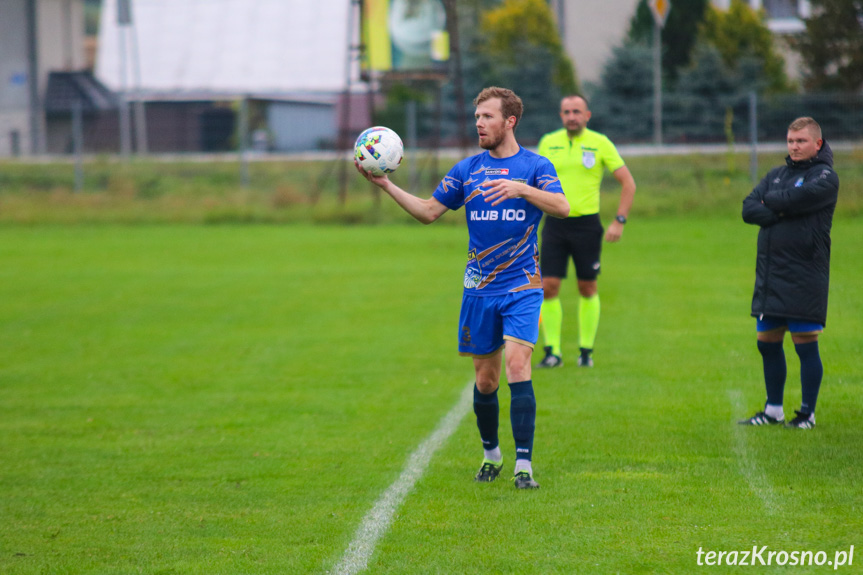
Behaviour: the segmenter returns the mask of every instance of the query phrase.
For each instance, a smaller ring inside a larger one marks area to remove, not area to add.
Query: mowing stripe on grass
[[[379,539],[387,530],[394,514],[425,470],[434,454],[453,433],[472,406],[474,382],[470,382],[455,405],[444,417],[432,433],[410,456],[401,474],[394,483],[390,485],[366,516],[341,560],[335,569],[335,573],[342,575],[352,575],[364,571]]]
[[[767,477],[752,456],[747,446],[745,436],[749,431],[762,432],[767,430],[755,429],[750,429],[744,426],[736,425],[733,432],[734,442],[734,451],[739,469],[751,488],[761,500],[768,515],[775,515],[780,509],[780,505],[777,501],[775,493]],[[735,414],[744,414],[743,395],[739,389],[728,390],[728,395]]]

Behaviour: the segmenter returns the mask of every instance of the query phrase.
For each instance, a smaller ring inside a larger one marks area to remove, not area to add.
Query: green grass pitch
[[[0,574],[271,574],[332,572],[363,519],[472,380],[472,364],[456,353],[456,328],[467,233],[462,226],[0,226]],[[814,432],[741,428],[733,422],[760,407],[764,395],[750,307],[756,229],[730,217],[681,217],[631,219],[621,244],[604,246],[601,282],[602,314],[593,370],[577,369],[576,292],[572,278],[563,287],[565,368],[534,374],[538,413],[534,468],[541,490],[519,493],[508,480],[514,460],[506,389],[502,390],[502,445],[507,463],[502,480],[483,486],[471,481],[482,456],[472,413],[465,417],[400,506],[369,560],[368,573],[502,573],[511,574],[755,572],[824,573],[833,567],[697,567],[697,550],[752,550],[834,552],[857,547],[854,563],[836,571],[863,573],[863,397],[862,222],[850,217],[835,220],[829,322],[821,343],[825,374]],[[789,342],[786,414],[800,404],[798,362]]]

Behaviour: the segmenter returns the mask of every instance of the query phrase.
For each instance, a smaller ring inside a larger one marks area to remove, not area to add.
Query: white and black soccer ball
[[[402,141],[396,132],[386,127],[377,126],[364,130],[359,136],[355,145],[355,158],[359,165],[368,172],[377,176],[394,172],[399,166],[405,153]]]

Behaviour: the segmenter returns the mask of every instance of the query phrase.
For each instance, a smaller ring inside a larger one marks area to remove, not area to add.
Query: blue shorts
[[[543,289],[533,289],[496,296],[478,296],[464,295],[459,319],[459,355],[479,357],[488,357],[497,352],[504,344],[504,340],[511,340],[533,348],[538,339],[540,309],[543,299]]]
[[[757,320],[757,332],[765,332],[784,327],[792,334],[809,334],[822,333],[824,326],[818,323],[799,320],[791,318],[760,316]]]

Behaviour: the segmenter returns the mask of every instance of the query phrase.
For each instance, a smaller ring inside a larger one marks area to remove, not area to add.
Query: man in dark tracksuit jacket
[[[820,126],[810,117],[794,120],[787,130],[788,155],[786,165],[772,169],[743,202],[742,214],[744,222],[760,226],[757,248],[756,277],[751,313],[757,320],[757,344],[762,357],[767,398],[765,409],[738,423],[746,425],[781,424],[785,419],[782,406],[786,372],[783,344],[785,332],[789,331],[801,364],[802,404],[794,419],[785,426],[808,430],[815,426],[815,407],[823,373],[817,338],[826,323],[832,219],[838,195],[839,179],[833,168],[833,153],[822,137]]]

